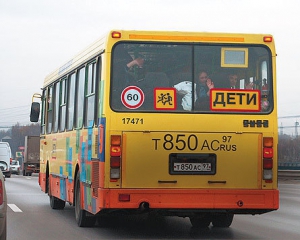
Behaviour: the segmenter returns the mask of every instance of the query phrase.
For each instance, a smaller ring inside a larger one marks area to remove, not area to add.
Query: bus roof
[[[46,76],[44,83],[44,87],[50,84],[56,80],[67,72],[79,66],[87,60],[93,56],[100,54],[104,49],[104,45],[106,37],[102,37],[90,45],[85,49],[76,55],[71,59],[57,69],[53,72]]]

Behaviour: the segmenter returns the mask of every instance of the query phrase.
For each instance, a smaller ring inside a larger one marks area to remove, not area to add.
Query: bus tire
[[[209,226],[211,222],[211,214],[207,213],[203,213],[205,214],[199,214],[189,217],[190,219],[190,221],[193,227],[198,228],[205,228],[209,227]]]
[[[229,226],[231,225],[233,220],[234,214],[230,213],[225,213],[223,214],[217,214],[213,216],[212,223],[214,227],[225,228],[231,227]]]
[[[81,209],[81,206],[80,181],[79,173],[78,173],[76,178],[75,187],[75,215],[76,221],[79,227],[93,227],[96,221],[97,220],[95,216],[89,216],[88,217],[89,213],[83,209]]]
[[[50,195],[49,197],[50,199],[50,205],[52,209],[60,209],[58,210],[64,209],[65,205],[65,201],[62,200]]]

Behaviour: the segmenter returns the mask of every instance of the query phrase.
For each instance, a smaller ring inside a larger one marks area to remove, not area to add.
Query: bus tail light
[[[265,181],[265,182],[270,183],[274,182],[273,181],[272,178],[273,180],[273,173],[271,169],[264,169],[263,173],[263,177]]]
[[[263,157],[266,158],[273,158],[273,148],[268,147],[264,147],[263,150]]]
[[[110,178],[111,182],[113,182],[117,181],[118,178],[119,180],[120,176],[120,168],[111,168],[110,171]]]
[[[273,138],[269,137],[264,137],[263,140],[263,179],[268,183],[272,183],[273,181]]]
[[[119,135],[112,135],[111,138],[111,145],[117,145],[117,146],[121,145],[121,136]]]
[[[263,168],[266,169],[272,169],[273,167],[273,159],[268,159],[264,158],[263,161]]]
[[[110,160],[110,167],[113,168],[120,168],[120,158],[118,157],[111,157]]]
[[[121,155],[121,147],[119,146],[111,146],[110,155],[112,156],[116,156],[116,157]]]
[[[120,180],[121,166],[121,136],[119,135],[112,135],[111,137],[110,156],[110,181],[112,182],[116,182],[119,178]]]
[[[273,138],[271,137],[264,137],[263,140],[263,146],[266,147],[271,147],[272,149],[273,145]]]

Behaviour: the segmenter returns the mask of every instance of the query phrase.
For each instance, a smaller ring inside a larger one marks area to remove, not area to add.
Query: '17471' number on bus
[[[122,118],[122,123],[125,124],[143,124],[144,122],[143,118]]]

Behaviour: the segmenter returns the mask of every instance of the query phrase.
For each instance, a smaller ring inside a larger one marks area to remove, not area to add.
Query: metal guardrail
[[[300,179],[300,170],[280,170],[279,168],[278,173],[278,178],[281,179]]]
[[[283,163],[279,163],[278,165],[278,169],[281,170],[300,170],[300,162],[285,162]]]

